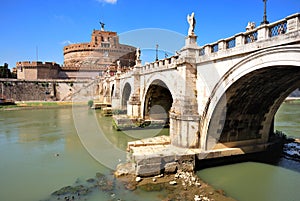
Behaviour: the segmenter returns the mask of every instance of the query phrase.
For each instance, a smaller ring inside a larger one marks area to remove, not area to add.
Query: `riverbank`
[[[162,197],[161,196],[161,200],[166,201],[176,200],[180,201],[184,200],[191,201],[227,201],[235,201],[235,199],[227,196],[223,190],[214,188],[210,185],[206,183],[198,177],[195,173],[191,172],[178,171],[176,174],[159,175],[152,177],[147,177],[143,178],[139,177],[136,177],[132,175],[128,175],[117,177],[124,185],[128,190],[142,189],[145,191],[161,191],[163,188],[166,192],[166,196]]]
[[[138,194],[144,192],[144,195],[151,194],[153,200],[168,201],[236,201],[233,198],[226,196],[224,191],[215,189],[211,186],[200,179],[197,175],[192,172],[187,172],[179,171],[175,174],[157,175],[158,176],[141,178],[133,175],[125,175],[118,177],[111,175],[105,175],[97,172],[95,177],[87,179],[84,181],[77,180],[73,186],[66,186],[53,192],[45,201],[64,200],[93,200],[93,194],[101,193],[106,196],[108,201],[130,201],[130,195]],[[123,193],[129,195],[129,197],[122,196]],[[153,197],[153,193],[157,193],[157,196]]]
[[[3,110],[17,110],[36,109],[48,109],[60,107],[65,108],[63,107],[82,106],[87,106],[87,102],[81,102],[63,101],[19,101],[12,105],[0,105],[0,111]]]

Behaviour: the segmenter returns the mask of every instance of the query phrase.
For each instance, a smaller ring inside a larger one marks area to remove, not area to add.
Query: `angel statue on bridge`
[[[139,61],[140,59],[141,52],[140,48],[137,48],[136,51],[136,60]]]
[[[194,35],[194,31],[196,23],[195,16],[194,17],[194,13],[193,11],[191,15],[187,15],[187,20],[189,24],[188,35],[189,36],[190,36]]]

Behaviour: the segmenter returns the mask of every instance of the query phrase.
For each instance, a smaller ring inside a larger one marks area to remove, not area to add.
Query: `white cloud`
[[[63,45],[69,45],[74,43],[68,40],[66,40],[60,43]]]
[[[117,2],[117,0],[97,0],[98,2],[112,4],[116,4]]]

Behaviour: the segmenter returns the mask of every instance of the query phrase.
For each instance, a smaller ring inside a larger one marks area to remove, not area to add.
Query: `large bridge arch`
[[[132,88],[130,84],[127,82],[126,82],[123,87],[122,89],[121,96],[121,108],[123,109],[127,109],[127,103],[129,99],[132,92]]]
[[[145,78],[146,83],[144,92],[142,96],[142,102],[141,106],[142,114],[145,119],[149,113],[148,113],[150,108],[147,106],[156,105],[162,105],[162,108],[168,113],[167,115],[169,116],[169,111],[172,107],[173,103],[176,99],[176,80],[178,80],[174,77],[179,76],[175,74],[177,73],[172,72],[172,73],[168,72],[170,73],[158,73]],[[151,97],[151,93],[158,93],[159,95],[159,91],[166,94],[161,94],[164,96],[159,98],[164,99],[165,102],[164,105],[162,100],[157,99],[157,101],[151,101],[151,104],[149,105],[149,98]]]
[[[300,83],[300,45],[290,45],[265,49],[251,54],[235,65],[226,72],[215,86],[209,98],[201,118],[200,127],[200,145],[203,150],[208,150],[219,147],[216,144],[228,147],[234,147],[250,145],[257,143],[264,143],[268,142],[269,134],[272,129],[273,118],[284,99],[295,89],[299,87]]]
[[[156,79],[156,80],[152,81],[150,85],[148,87],[146,91],[145,95],[143,99],[143,115],[145,119],[162,119],[168,121],[169,116],[169,112],[172,106],[173,102],[173,97],[169,89],[165,83],[163,81]]]

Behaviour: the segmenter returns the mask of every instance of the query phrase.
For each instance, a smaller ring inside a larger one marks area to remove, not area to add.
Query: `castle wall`
[[[75,81],[77,82],[66,80],[33,80],[29,81],[13,79],[0,79],[0,94],[2,94],[2,88],[3,90],[3,94],[6,99],[12,99],[15,101],[56,101],[71,100],[71,95],[83,87],[89,81]]]
[[[18,62],[16,63],[17,71],[17,77],[18,79],[27,80],[47,79],[54,79],[58,78],[58,74],[60,69],[60,66],[57,64],[53,62],[44,62],[46,63],[34,61],[33,62],[25,61],[23,62]]]
[[[81,79],[93,79],[100,75],[102,73],[98,71],[61,71],[58,76],[59,78],[64,79],[76,79],[74,80]]]
[[[121,57],[129,53],[130,52],[134,52],[135,48],[125,45],[121,45],[117,48],[104,48],[98,47],[86,49],[78,47],[77,48],[73,48],[73,50],[68,50],[64,52],[64,66],[95,66],[104,67],[111,64],[117,60]]]

